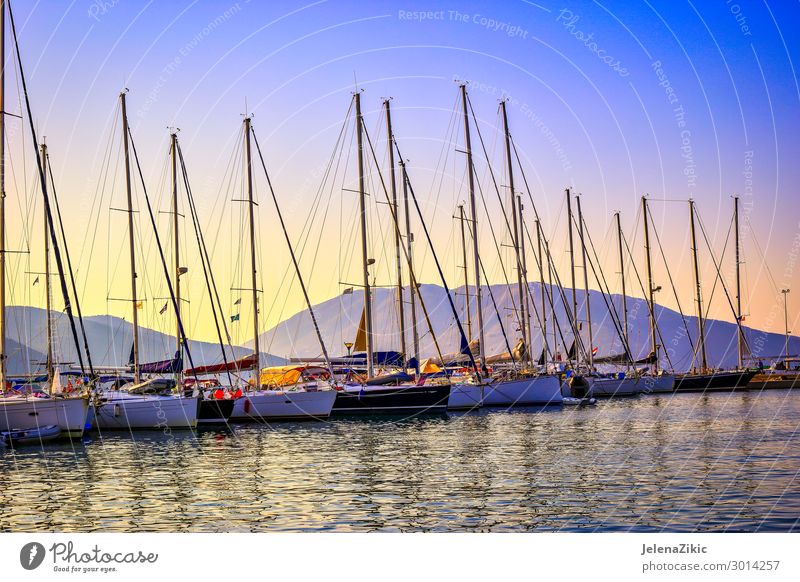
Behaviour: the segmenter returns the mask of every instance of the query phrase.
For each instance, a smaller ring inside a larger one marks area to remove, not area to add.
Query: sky
[[[726,287],[733,296],[732,196],[741,196],[742,303],[747,325],[783,333],[783,289],[789,288],[789,326],[797,319],[800,281],[796,266],[800,249],[800,88],[795,67],[800,66],[800,6],[792,2],[628,2],[510,1],[503,3],[451,2],[134,2],[129,0],[12,2],[37,132],[47,143],[84,313],[131,316],[131,298],[118,96],[126,88],[128,117],[160,234],[166,244],[171,238],[169,128],[176,128],[225,316],[236,343],[252,337],[249,257],[242,150],[242,119],[249,113],[313,302],[320,302],[361,281],[356,160],[352,107],[353,91],[360,91],[364,119],[378,162],[367,159],[369,250],[375,284],[390,285],[396,280],[392,223],[381,182],[389,182],[382,100],[391,97],[393,129],[449,284],[463,285],[457,205],[469,201],[458,82],[466,82],[477,124],[470,118],[479,199],[478,240],[490,283],[516,277],[503,212],[510,198],[498,106],[506,98],[510,130],[522,162],[514,177],[530,233],[535,236],[531,195],[563,280],[569,280],[564,188],[580,193],[587,229],[612,292],[621,290],[613,213],[618,212],[633,257],[626,260],[628,293],[643,296],[636,276],[644,277],[641,197],[647,194],[663,254],[654,244],[654,277],[659,303],[693,313],[693,281],[689,236],[689,198],[694,199],[703,229],[698,228],[701,281],[709,316],[732,320],[733,314],[715,275],[718,261]],[[44,305],[43,285],[32,283],[43,268],[41,195],[36,189],[32,145],[23,120],[7,117],[8,248],[27,251],[9,256],[9,304]],[[254,163],[261,332],[304,307],[259,160]],[[175,328],[173,313],[159,314],[168,294],[139,183],[133,192],[141,322],[164,332]],[[214,340],[216,334],[184,188],[179,203],[185,317],[191,337]],[[416,216],[414,254],[420,282],[440,283]],[[21,113],[18,76],[7,41],[7,111]],[[666,264],[674,280],[678,299],[671,292]]]

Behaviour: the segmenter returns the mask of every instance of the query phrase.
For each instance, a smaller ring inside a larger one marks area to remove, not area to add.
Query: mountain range
[[[346,354],[344,343],[354,341],[363,308],[363,290],[355,290],[315,305],[314,312],[331,357]],[[486,354],[498,354],[507,350],[503,330],[512,349],[520,336],[518,320],[508,287],[504,285],[494,285],[482,291]],[[658,343],[663,346],[661,364],[676,371],[684,371],[692,367],[693,355],[692,342],[697,338],[697,317],[683,317],[674,310],[657,305],[654,309],[660,332]],[[317,357],[322,354],[308,311],[304,309],[261,335],[261,345],[270,352],[285,357]],[[598,357],[622,353],[623,349],[619,336],[620,327],[609,314],[613,307],[621,320],[621,295],[606,296],[598,291],[589,291],[593,341]],[[421,285],[421,294],[442,354],[453,353],[459,350],[457,326],[444,289],[436,284]],[[373,289],[373,326],[376,350],[400,350],[397,290],[381,287]],[[734,323],[710,319],[705,321],[706,343],[709,366],[717,368],[735,367],[737,360],[737,327]],[[629,340],[634,358],[643,358],[651,351],[647,303],[643,298],[627,297]],[[744,327],[745,336],[753,357],[749,365],[756,365],[759,359],[783,355],[786,336]],[[554,289],[555,312],[561,332],[556,331],[560,354],[566,353],[563,345],[573,342],[562,300]],[[435,356],[436,348],[423,313],[418,304],[417,314],[421,358]],[[465,332],[467,328],[465,288],[451,289],[451,296]],[[583,290],[576,293],[583,343],[589,346]],[[542,350],[541,328],[536,315],[532,313],[532,352],[537,358]],[[546,301],[548,339],[552,347],[554,326],[549,300]],[[539,313],[541,308],[539,283],[530,283],[530,294]],[[477,338],[474,288],[470,287],[473,339]],[[789,352],[796,355],[800,349],[800,338],[791,336]],[[404,296],[407,329],[410,328],[410,311],[407,287]],[[572,302],[571,289],[565,289],[568,304]],[[411,333],[407,332],[407,343],[411,344]]]
[[[6,310],[6,341],[8,356],[8,374],[34,373],[42,370],[47,347],[46,326],[46,310],[29,306],[8,306]],[[121,318],[109,315],[85,316],[83,320],[92,359],[94,365],[114,367],[126,365],[130,358],[133,334],[131,323]],[[140,362],[147,362],[165,360],[174,356],[176,349],[174,337],[145,327],[139,327]],[[54,327],[54,360],[64,363],[78,363],[77,354],[67,316],[61,312],[52,312]],[[222,362],[222,351],[217,343],[189,340],[189,347],[195,366]],[[243,357],[251,353],[251,349],[240,346],[234,346],[227,351],[228,357]],[[280,365],[286,361],[269,354],[261,353],[261,365]],[[185,357],[185,365],[189,367],[189,361]]]

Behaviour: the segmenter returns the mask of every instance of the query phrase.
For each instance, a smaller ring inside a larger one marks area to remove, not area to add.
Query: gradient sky
[[[724,2],[634,2],[619,6],[597,2],[510,1],[501,5],[467,2],[138,2],[123,0],[18,2],[14,4],[36,124],[48,144],[86,313],[129,316],[129,295],[125,215],[109,209],[124,206],[118,120],[118,92],[127,86],[129,117],[150,193],[159,211],[167,212],[168,125],[177,127],[226,310],[243,316],[232,328],[235,341],[249,340],[251,302],[230,287],[246,286],[242,231],[241,176],[241,121],[246,106],[253,120],[294,241],[306,241],[301,260],[315,303],[341,293],[340,281],[359,282],[355,194],[341,189],[357,187],[351,122],[339,159],[346,173],[321,185],[357,81],[362,93],[365,120],[382,158],[385,154],[380,99],[391,96],[395,131],[452,284],[460,284],[454,211],[466,196],[460,120],[454,116],[458,79],[466,81],[499,182],[506,183],[497,114],[499,99],[507,95],[510,123],[546,231],[566,277],[564,187],[581,191],[585,215],[613,291],[619,291],[612,214],[619,211],[639,269],[643,269],[640,198],[646,192],[685,310],[693,306],[687,199],[692,196],[719,258],[730,226],[733,193],[742,195],[745,323],[782,333],[783,307],[778,289],[790,286],[790,320],[800,304],[800,277],[795,266],[800,248],[800,137],[800,90],[795,69],[800,63],[800,8],[796,3]],[[32,153],[20,120],[7,120],[12,169],[8,178],[9,247],[31,251],[11,258],[12,304],[45,305],[43,292],[25,272],[42,270],[41,202],[34,190]],[[263,330],[304,307],[292,275],[282,284],[289,262],[262,176],[258,174],[259,256]],[[157,315],[166,291],[145,214],[138,213],[140,286],[146,300],[142,323],[169,332],[172,317]],[[215,338],[194,239],[184,236],[189,329],[198,340]],[[379,285],[392,282],[391,230],[374,171],[370,177],[371,252]],[[488,230],[481,228],[480,242],[492,283],[503,280]],[[422,281],[439,282],[417,226],[417,257]],[[479,180],[488,201],[496,197],[473,132]],[[658,302],[674,307],[662,261],[656,260],[656,283],[665,286]],[[7,110],[20,111],[14,67],[9,65]],[[714,268],[701,242],[702,268],[706,296],[714,282]],[[733,319],[719,288],[709,309],[712,316]],[[728,286],[733,284],[731,244],[722,265]],[[489,203],[499,236],[504,231],[497,203]],[[159,214],[160,235],[169,237],[169,215]],[[628,293],[642,295],[632,277]]]

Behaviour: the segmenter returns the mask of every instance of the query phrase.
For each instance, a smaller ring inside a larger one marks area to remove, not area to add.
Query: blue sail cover
[[[396,366],[404,367],[405,363],[403,354],[396,351],[376,351],[372,353],[373,355],[373,363],[377,365]],[[366,352],[362,353],[357,353],[347,358],[348,363],[355,364],[362,364],[366,365]]]
[[[175,355],[173,359],[148,363],[140,364],[139,369],[140,373],[158,374],[169,373],[177,373],[183,371],[183,361],[180,352],[176,351]],[[133,367],[131,364],[131,371]]]

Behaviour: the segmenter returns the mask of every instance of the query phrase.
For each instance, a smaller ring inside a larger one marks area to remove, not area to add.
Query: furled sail
[[[140,373],[158,374],[167,373],[179,373],[183,368],[183,360],[180,351],[176,351],[175,355],[172,359],[140,364],[139,369]],[[129,367],[133,369],[132,362]]]
[[[254,368],[258,365],[258,358],[256,354],[252,354],[241,359],[229,362],[227,364],[223,363],[196,367],[191,369],[185,370],[184,375],[189,376],[208,374],[216,374],[228,372],[236,372],[246,370],[250,370]]]

